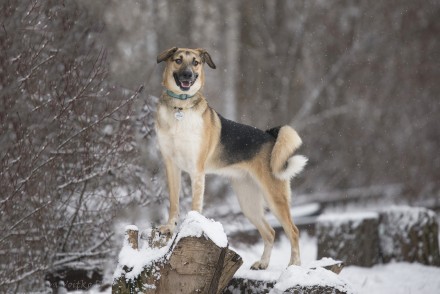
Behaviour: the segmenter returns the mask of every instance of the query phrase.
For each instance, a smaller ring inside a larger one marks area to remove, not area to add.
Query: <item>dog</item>
[[[210,173],[220,174],[231,178],[233,189],[237,196],[242,212],[258,230],[264,242],[264,250],[260,260],[252,265],[251,269],[266,269],[269,263],[275,235],[275,231],[264,218],[264,208],[266,204],[280,222],[291,243],[291,255],[289,265],[300,265],[299,232],[292,220],[290,212],[290,178],[301,172],[308,159],[301,155],[294,155],[295,151],[301,146],[302,140],[294,129],[288,126],[278,127],[265,131],[226,119],[210,107],[202,92],[205,81],[204,64],[215,70],[216,66],[209,53],[203,49],[191,49],[174,47],[158,54],[157,63],[166,62],[162,84],[165,89],[159,100],[156,117],[156,131],[160,150],[165,164],[170,201],[168,222],[158,228],[162,234],[172,234],[176,226],[179,215],[179,197],[181,181],[181,170],[190,174],[192,189],[192,210],[202,213],[205,183],[205,174]]]

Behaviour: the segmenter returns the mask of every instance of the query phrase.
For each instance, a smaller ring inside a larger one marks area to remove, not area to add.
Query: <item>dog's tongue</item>
[[[189,81],[181,81],[181,83],[182,87],[187,88],[189,88],[191,86],[191,82]]]

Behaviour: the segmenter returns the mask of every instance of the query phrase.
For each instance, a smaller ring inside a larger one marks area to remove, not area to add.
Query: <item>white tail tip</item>
[[[290,157],[287,162],[287,167],[282,171],[276,174],[277,177],[282,180],[289,180],[293,177],[300,173],[304,168],[307,163],[308,159],[304,156],[300,155],[297,155]]]

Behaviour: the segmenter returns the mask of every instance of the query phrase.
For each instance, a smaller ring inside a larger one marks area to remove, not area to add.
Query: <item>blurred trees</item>
[[[436,1],[390,1],[373,3],[359,0],[331,1],[200,0],[170,1],[140,0],[116,1],[6,1],[0,3],[0,160],[1,213],[0,240],[0,287],[24,290],[33,288],[25,279],[71,261],[90,261],[108,253],[112,219],[128,204],[145,207],[161,201],[166,194],[152,130],[154,99],[138,100],[139,93],[119,88],[136,89],[143,83],[147,94],[160,96],[163,65],[156,65],[156,53],[173,46],[207,48],[219,69],[207,69],[206,96],[213,107],[227,117],[262,128],[289,123],[299,130],[305,144],[300,152],[310,157],[310,165],[294,184],[296,191],[311,192],[396,183],[405,185],[407,199],[438,195],[440,172],[440,129],[438,125],[440,78],[440,3]]]
[[[102,23],[96,20],[75,2],[53,1],[3,1],[0,6],[0,185],[1,189],[0,206],[0,288],[21,292],[40,289],[45,273],[72,262],[93,268],[100,264],[109,252],[113,218],[127,203],[141,203],[148,200],[144,193],[151,194],[152,184],[147,188],[148,174],[135,160],[137,154],[133,108],[140,93],[117,88],[108,82],[108,67],[106,53],[97,37],[102,29]],[[144,127],[151,128],[145,120]]]
[[[436,1],[413,2],[409,0],[372,3],[360,0],[332,1],[267,1],[263,0],[225,1],[119,1],[113,0],[99,11],[106,25],[113,78],[129,86],[135,85],[151,75],[155,75],[146,90],[155,95],[160,95],[161,66],[157,67],[154,62],[157,52],[173,46],[188,47],[205,47],[212,55],[218,67],[217,71],[207,70],[207,83],[204,91],[211,105],[227,117],[262,128],[289,123],[300,131],[305,143],[303,150],[310,158],[310,164],[298,183],[300,191],[324,191],[362,186],[404,183],[407,196],[416,197],[438,193],[440,158],[435,155],[440,146],[440,130],[437,117],[440,109],[439,94],[440,42],[438,38],[440,27],[440,4]]]

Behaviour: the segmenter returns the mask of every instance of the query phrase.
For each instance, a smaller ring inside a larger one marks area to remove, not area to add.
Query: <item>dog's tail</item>
[[[284,127],[268,130],[267,132],[275,137],[276,141],[271,153],[270,165],[273,173],[278,179],[285,180],[289,180],[302,171],[308,160],[307,158],[301,155],[294,155],[295,151],[301,146],[302,140],[294,129],[289,126],[282,126]]]

